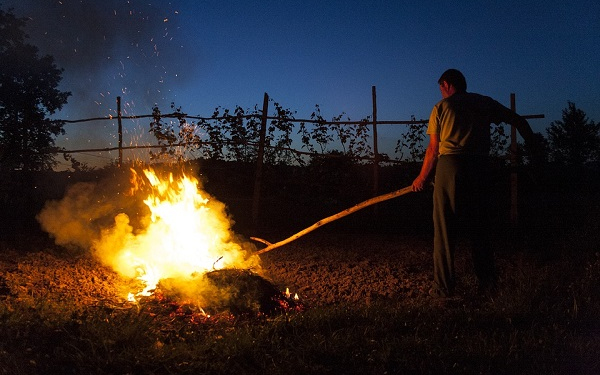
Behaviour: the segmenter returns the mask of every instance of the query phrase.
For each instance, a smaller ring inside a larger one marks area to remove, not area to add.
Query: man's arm
[[[528,145],[531,145],[534,141],[534,133],[531,127],[526,119],[516,114],[516,117],[511,123],[518,131]]]
[[[492,121],[497,124],[503,122],[511,125],[515,127],[528,145],[535,141],[533,131],[527,120],[521,116],[511,109],[503,105],[496,101],[494,101],[496,106],[495,113],[494,118],[496,119]]]
[[[526,148],[525,149],[530,163],[538,167],[546,160],[546,151],[543,142],[543,136],[539,133],[534,133],[526,119],[517,115],[518,118],[511,124],[516,128],[525,141]]]
[[[427,180],[431,172],[434,168],[437,162],[440,141],[439,134],[430,134],[430,139],[429,144],[426,150],[425,156],[421,170],[419,176],[413,181],[412,186],[412,191],[421,191],[424,187]]]

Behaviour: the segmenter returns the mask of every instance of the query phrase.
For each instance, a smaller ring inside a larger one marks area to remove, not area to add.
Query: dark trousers
[[[437,287],[444,293],[452,293],[455,285],[455,277],[454,260],[457,236],[465,237],[471,245],[472,257],[475,273],[479,280],[480,284],[489,284],[495,280],[495,272],[494,257],[490,247],[489,231],[490,231],[489,205],[490,193],[490,174],[488,158],[463,155],[441,155],[438,160],[436,168],[434,192],[433,196],[434,204],[433,218],[434,226],[434,281]]]

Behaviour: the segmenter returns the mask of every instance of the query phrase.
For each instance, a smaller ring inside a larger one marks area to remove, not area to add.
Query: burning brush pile
[[[261,275],[261,265],[253,244],[243,240],[232,231],[232,222],[227,213],[225,205],[203,191],[198,180],[185,173],[161,172],[149,168],[142,171],[131,170],[127,191],[116,182],[110,183],[111,189],[100,188],[98,184],[80,183],[71,187],[61,201],[49,201],[37,217],[43,228],[53,237],[57,245],[88,250],[100,264],[113,270],[124,279],[135,281],[121,297],[127,303],[159,309],[177,310],[193,317],[205,317],[225,311],[235,314],[274,314],[303,308],[297,297],[281,291]]]

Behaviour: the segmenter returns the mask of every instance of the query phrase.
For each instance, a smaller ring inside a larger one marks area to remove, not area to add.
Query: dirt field
[[[291,243],[261,255],[262,269],[254,270],[283,291],[288,287],[292,294],[297,293],[305,305],[312,306],[345,303],[368,303],[381,299],[426,299],[431,277],[431,246],[429,240],[408,239],[401,236],[377,234],[335,234],[327,232],[314,232]],[[126,295],[136,287],[136,281],[122,278],[112,270],[87,255],[74,255],[54,246],[26,253],[7,251],[0,252],[0,298],[6,303],[33,303],[41,297],[50,304],[68,301],[82,308],[89,306],[126,304]],[[458,291],[466,297],[475,292],[475,280],[470,266],[469,253],[459,249],[456,260],[459,279]],[[500,255],[498,262],[500,269],[510,268],[514,263],[505,253]]]
[[[134,303],[126,301],[127,294],[140,286],[138,281],[125,279],[85,254],[76,255],[53,245],[40,246],[29,252],[15,251],[5,246],[0,249],[0,315],[3,320],[3,338],[0,342],[0,374],[77,373],[269,373],[304,374],[308,368],[320,368],[312,373],[407,373],[460,373],[541,373],[569,373],[596,374],[599,367],[596,355],[598,344],[598,276],[600,272],[600,253],[586,251],[566,252],[573,243],[554,243],[563,254],[548,258],[548,253],[532,253],[523,239],[496,242],[501,283],[497,297],[478,297],[467,250],[459,247],[456,259],[458,281],[456,298],[444,304],[427,296],[432,266],[430,239],[392,234],[357,233],[351,234],[324,230],[311,233],[289,244],[261,255],[262,265],[260,273],[281,291],[287,288],[300,296],[299,314],[236,315],[232,310],[201,306],[209,315],[190,303],[176,303],[158,293]],[[285,336],[290,329],[307,330],[306,334]],[[361,360],[354,354],[362,351],[368,354]],[[236,358],[237,367],[231,368],[231,358]],[[275,236],[267,239],[274,242],[283,238]]]

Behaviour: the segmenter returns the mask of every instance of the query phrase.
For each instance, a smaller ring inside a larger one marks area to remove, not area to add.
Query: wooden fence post
[[[253,196],[252,213],[252,224],[255,231],[258,227],[258,220],[259,216],[260,200],[262,176],[262,172],[264,155],[267,124],[268,106],[269,96],[265,92],[264,96],[261,120],[261,126],[259,136],[259,146],[257,156]]]
[[[373,150],[374,154],[373,177],[373,196],[377,196],[379,189],[379,158],[378,147],[377,124],[377,108],[376,91],[376,87],[372,85],[372,94],[373,116],[372,122],[373,130]]]
[[[118,165],[119,169],[122,166],[123,162],[123,139],[122,122],[121,101],[121,97],[117,95],[117,106],[118,128],[118,144],[119,158]]]
[[[517,131],[515,127],[511,125],[511,134],[510,157],[511,174],[510,177],[510,194],[511,198],[510,219],[512,225],[516,226],[518,222],[518,184],[517,165],[518,161],[517,154],[518,150],[517,143]],[[510,93],[510,100],[511,110],[516,111],[516,106],[515,93]]]

